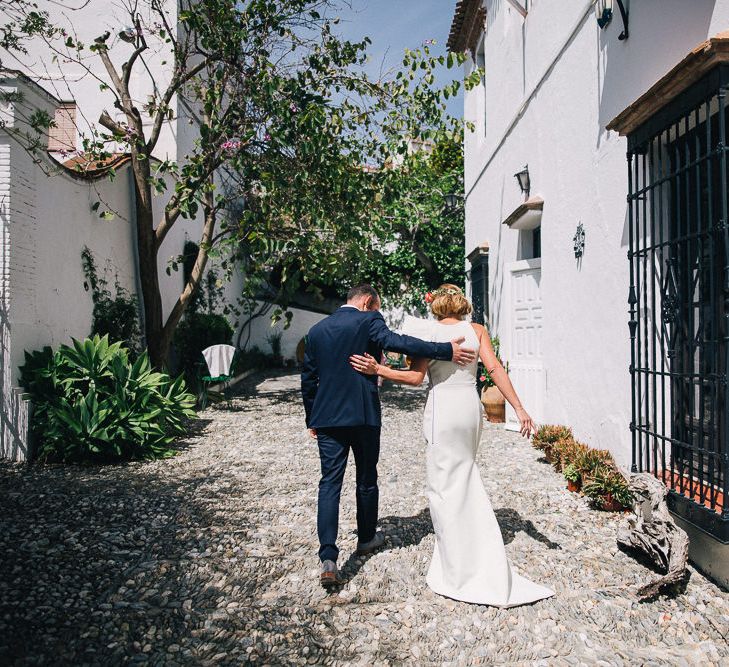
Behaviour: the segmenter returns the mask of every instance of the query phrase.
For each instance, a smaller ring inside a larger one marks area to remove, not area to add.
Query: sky
[[[427,40],[435,39],[437,43],[430,51],[435,55],[446,52],[446,44],[454,11],[456,0],[346,0],[337,14],[341,19],[341,36],[356,42],[366,36],[370,37],[372,44],[369,50],[371,54],[370,74],[378,74],[384,62],[384,70],[400,64],[404,48],[417,48]],[[448,111],[454,116],[462,116],[463,102],[462,93],[455,98],[451,98],[448,103]],[[439,72],[438,82],[444,83],[462,76],[460,68]]]

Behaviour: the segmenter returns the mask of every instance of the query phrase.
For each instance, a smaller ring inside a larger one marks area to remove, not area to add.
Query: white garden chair
[[[211,384],[222,383],[224,395],[228,384],[232,376],[232,368],[234,359],[237,352],[237,348],[233,346],[224,344],[218,344],[209,347],[203,350],[202,354],[208,369],[208,374],[201,377],[203,389],[202,400],[202,409],[207,405],[208,389]]]

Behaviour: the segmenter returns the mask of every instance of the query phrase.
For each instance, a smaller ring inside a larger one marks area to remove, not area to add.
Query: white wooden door
[[[540,289],[541,275],[541,258],[517,261],[509,265],[509,319],[508,342],[501,357],[508,362],[509,375],[519,397],[532,418],[538,423],[542,423],[544,410],[545,375],[542,359],[542,329],[543,313]],[[506,428],[519,428],[514,409],[506,402]]]

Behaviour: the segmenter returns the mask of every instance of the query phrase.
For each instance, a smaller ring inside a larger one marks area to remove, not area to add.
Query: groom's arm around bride
[[[382,545],[385,539],[376,530],[378,507],[377,464],[379,458],[381,415],[377,377],[357,373],[348,362],[352,355],[367,353],[379,359],[384,349],[419,357],[451,361],[463,365],[475,359],[476,351],[460,348],[461,338],[448,343],[435,343],[397,334],[389,330],[379,310],[381,302],[376,291],[370,285],[359,285],[349,291],[346,304],[313,327],[307,336],[301,380],[301,388],[306,417],[306,424],[312,436],[317,438],[322,472],[319,488],[317,524],[320,545],[319,556],[322,563],[321,578],[322,584],[329,585],[339,581],[336,563],[339,551],[336,544],[340,494],[349,451],[353,451],[357,473],[357,502],[358,552],[368,553]]]

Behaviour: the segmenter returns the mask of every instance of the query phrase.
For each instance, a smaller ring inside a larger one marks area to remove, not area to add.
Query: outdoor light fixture
[[[629,35],[628,30],[628,12],[625,8],[623,0],[598,0],[595,4],[595,12],[598,25],[602,30],[611,22],[613,15],[613,7],[616,2],[623,22],[623,32],[617,37],[621,41],[627,39]]]
[[[458,203],[460,199],[463,199],[463,195],[460,195],[454,192],[449,192],[443,195],[443,200],[445,203],[447,210],[451,211],[455,211],[458,207]]]
[[[613,4],[612,0],[598,0],[595,5],[595,10],[598,26],[602,29],[606,27],[610,22],[612,20]]]
[[[130,18],[134,20],[134,25],[128,25],[118,33],[118,37],[123,41],[130,44],[136,44],[139,38],[142,37],[141,18],[138,13]]]
[[[459,200],[459,195],[455,193],[448,193],[444,195],[444,200],[446,208],[450,210],[454,209],[458,206]]]
[[[528,165],[525,165],[522,170],[518,172],[514,175],[517,180],[522,193],[528,196],[530,191],[530,177],[528,169]]]
[[[127,27],[118,33],[119,38],[123,41],[127,43],[134,44],[136,41],[136,37],[137,33],[134,27]]]

